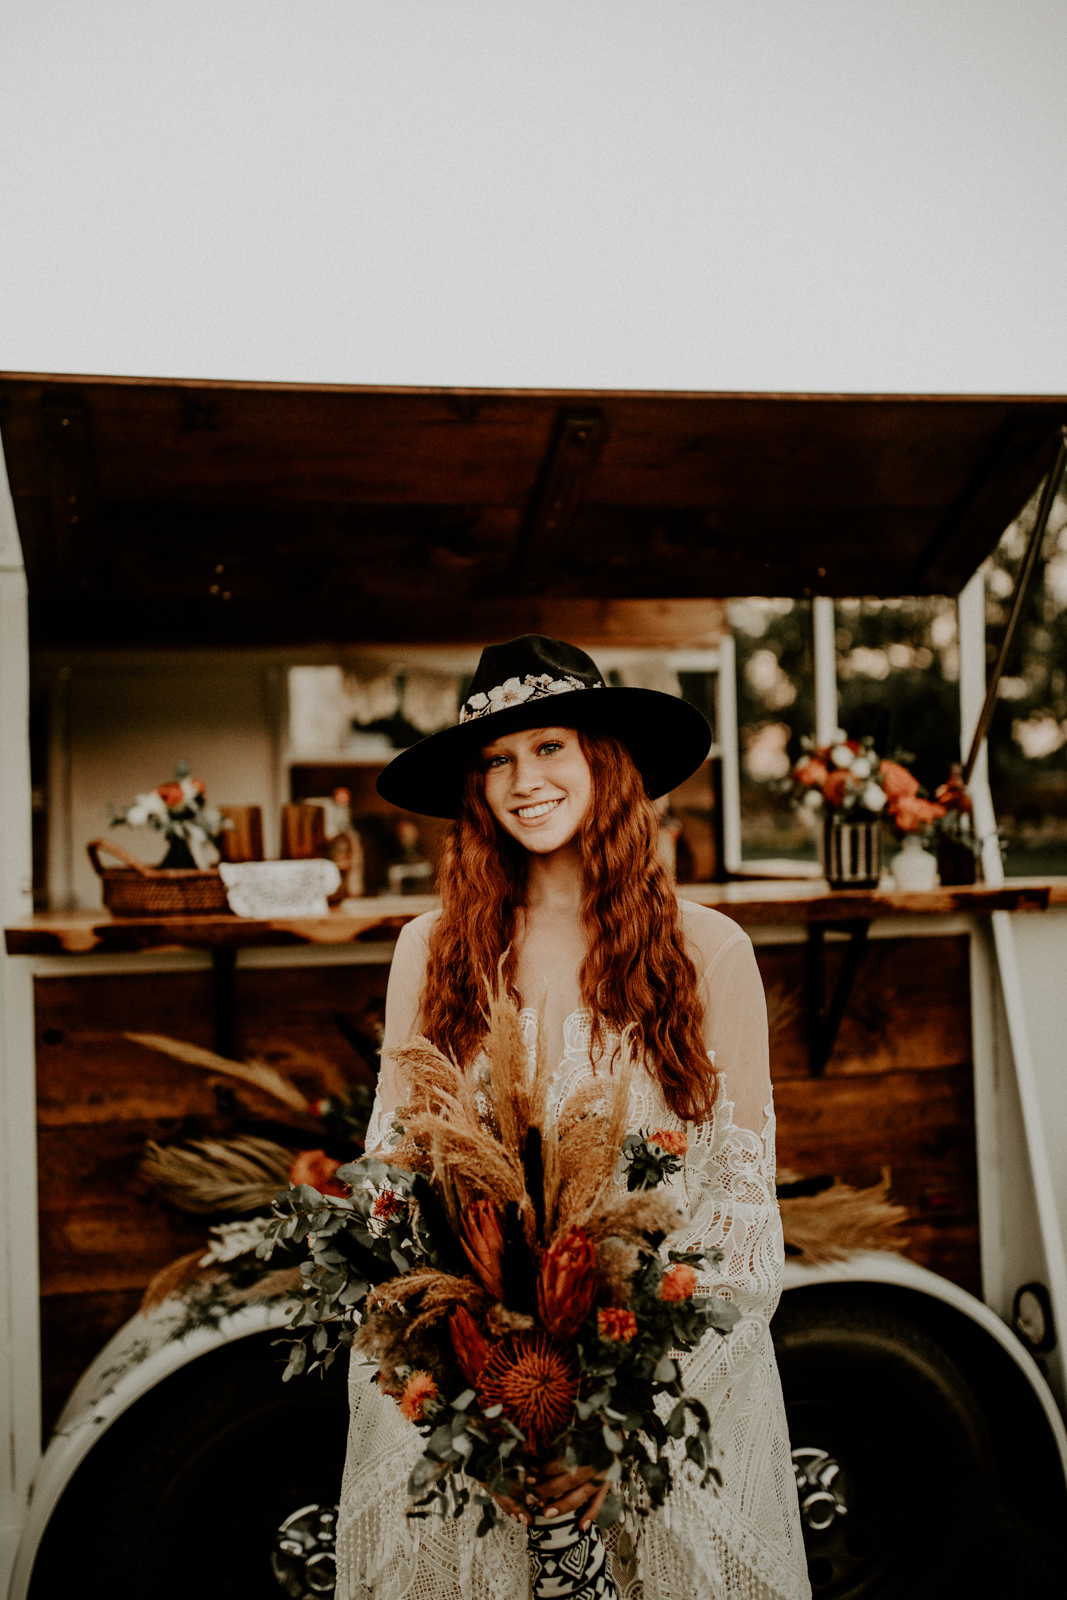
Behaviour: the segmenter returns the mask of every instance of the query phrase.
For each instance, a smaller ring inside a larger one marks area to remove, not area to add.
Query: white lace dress
[[[672,1245],[723,1250],[724,1261],[709,1274],[709,1286],[743,1312],[728,1338],[714,1336],[684,1363],[684,1386],[707,1404],[722,1489],[702,1490],[681,1474],[665,1510],[646,1519],[635,1564],[616,1561],[608,1535],[611,1572],[623,1600],[806,1600],[810,1595],[781,1389],[768,1326],[780,1293],[783,1244],[774,1190],[774,1119],[770,1098],[764,997],[749,939],[731,921],[705,908],[682,902],[684,932],[704,980],[708,1043],[721,1077],[712,1121],[698,1126],[680,1123],[649,1073],[636,1075],[630,1129],[686,1128],[689,1144],[682,1171],[671,1182],[687,1225]],[[350,1377],[351,1422],[338,1528],[338,1600],[526,1600],[530,1593],[525,1530],[509,1522],[478,1541],[474,1519],[407,1521],[405,1487],[422,1438],[370,1381],[373,1369],[354,1359]],[[577,1005],[577,940],[549,927],[530,931],[519,965],[519,989],[527,997],[549,990],[545,1026],[560,1061],[554,1095],[560,1102],[591,1069],[588,1014]],[[382,1076],[368,1137],[369,1150],[387,1136],[393,1110],[404,1098],[388,1056],[416,1024],[431,915],[409,925],[400,938],[390,979]],[[532,1008],[522,1014],[532,1052],[538,1016]]]

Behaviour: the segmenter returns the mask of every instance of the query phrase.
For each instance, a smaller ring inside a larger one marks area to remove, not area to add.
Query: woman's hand
[[[549,1518],[580,1513],[580,1527],[587,1530],[599,1513],[607,1496],[609,1484],[596,1476],[596,1469],[584,1466],[571,1473],[561,1461],[542,1463],[540,1469],[528,1480],[527,1488],[540,1502],[540,1513]]]
[[[486,1490],[509,1519],[525,1527],[529,1527],[532,1519],[530,1511],[519,1502],[525,1491],[520,1485],[513,1485],[515,1494],[521,1498],[499,1494],[492,1490],[485,1484],[481,1484],[482,1488]]]

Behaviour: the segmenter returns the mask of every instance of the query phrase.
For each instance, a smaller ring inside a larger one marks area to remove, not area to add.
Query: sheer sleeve
[[[775,1191],[775,1144],[765,996],[751,941],[736,924],[726,931],[702,919],[686,933],[707,958],[701,986],[705,1007],[705,1042],[716,1067],[718,1090],[710,1121],[690,1128],[684,1171],[688,1218],[685,1241],[689,1247],[723,1251],[723,1261],[712,1270],[713,1289],[765,1328],[779,1298],[784,1252]]]
[[[403,928],[397,941],[389,976],[380,1072],[373,1107],[366,1134],[366,1150],[373,1153],[387,1143],[394,1127],[395,1111],[405,1100],[405,1087],[395,1059],[395,1052],[419,1026],[421,998],[427,964],[429,936],[437,913],[429,913],[415,919]]]

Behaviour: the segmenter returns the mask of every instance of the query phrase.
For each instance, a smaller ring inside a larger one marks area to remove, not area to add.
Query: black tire
[[[995,1500],[992,1453],[978,1403],[958,1365],[920,1327],[858,1290],[794,1290],[785,1296],[772,1325],[795,1460],[814,1467],[801,1490],[805,1541],[814,1600],[927,1600],[955,1593],[973,1600],[988,1593],[982,1567]]]
[[[284,1587],[271,1569],[278,1528],[286,1518],[308,1505],[337,1506],[347,1434],[346,1361],[339,1359],[321,1382],[317,1374],[282,1383],[283,1358],[267,1332],[212,1351],[173,1374],[126,1411],[101,1438],[72,1478],[45,1532],[33,1572],[29,1600],[54,1600],[59,1595],[107,1596],[107,1600],[277,1600],[306,1593],[304,1585]]]

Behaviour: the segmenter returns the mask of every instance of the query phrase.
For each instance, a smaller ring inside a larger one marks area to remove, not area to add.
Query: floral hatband
[[[459,719],[460,724],[530,701],[579,690],[604,687],[601,683],[587,684],[580,679],[569,675],[556,679],[547,674],[537,675],[528,674],[522,679],[513,677],[483,693],[476,693],[470,696],[461,709]]]

